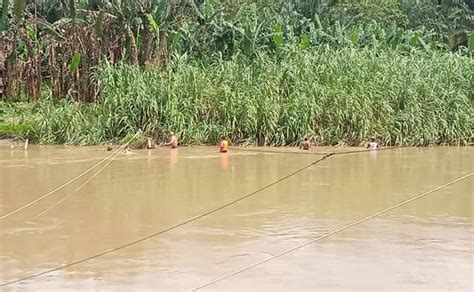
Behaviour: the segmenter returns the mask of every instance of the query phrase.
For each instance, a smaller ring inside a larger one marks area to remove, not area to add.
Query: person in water
[[[305,138],[303,142],[300,143],[300,147],[298,148],[305,150],[309,150],[310,146],[310,142],[309,142],[308,138]]]
[[[169,135],[168,139],[168,143],[166,143],[166,145],[170,145],[173,149],[178,147],[178,140],[176,136],[173,132],[170,132]]]
[[[224,138],[222,138],[220,144],[220,152],[223,153],[227,153],[228,151],[229,144],[227,140]]]
[[[375,140],[375,138],[371,138],[369,143],[368,143],[366,148],[372,151],[377,150],[379,148],[378,144]]]

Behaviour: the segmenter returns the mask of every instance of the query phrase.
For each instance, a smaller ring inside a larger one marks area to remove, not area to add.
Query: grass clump
[[[147,148],[148,143],[148,139],[143,133],[143,132],[136,133],[132,132],[130,132],[126,134],[126,136],[121,140],[120,144],[124,144],[128,143],[129,147],[133,149],[142,149]]]
[[[0,124],[0,139],[4,139],[15,138],[25,139],[28,135],[29,125],[25,124]]]
[[[0,139],[7,139],[12,138],[25,139],[29,137],[29,132],[31,128],[32,112],[33,105],[28,103],[20,103],[0,102]]]

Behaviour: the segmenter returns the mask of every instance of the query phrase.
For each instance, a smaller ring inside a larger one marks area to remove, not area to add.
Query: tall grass
[[[433,143],[466,144],[473,140],[474,59],[457,54],[415,51],[408,53],[396,50],[379,50],[359,48],[334,49],[322,48],[310,51],[297,49],[279,58],[265,54],[257,55],[252,62],[238,56],[228,60],[215,60],[211,62],[192,62],[182,58],[176,59],[166,72],[125,65],[115,67],[105,64],[98,69],[96,75],[101,93],[101,100],[94,104],[85,104],[43,102],[38,110],[38,119],[32,129],[31,136],[44,143],[94,144],[119,139],[140,128],[157,139],[163,139],[170,130],[175,131],[184,143],[191,144],[216,142],[223,134],[236,142],[258,142],[270,145],[288,145],[296,143],[308,134],[318,144],[330,145],[342,142],[353,145],[359,144],[373,136],[390,145],[424,145]]]

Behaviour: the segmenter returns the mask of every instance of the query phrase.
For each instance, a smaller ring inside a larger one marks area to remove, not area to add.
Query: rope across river
[[[228,274],[195,288],[191,291],[197,291],[209,287],[222,281],[254,268],[300,249],[335,234],[379,216],[400,207],[405,205],[411,202],[422,198],[428,195],[454,184],[470,177],[474,175],[474,172],[472,172],[463,176],[425,192],[385,209],[380,211],[341,227],[319,236],[311,240],[299,245],[279,253],[275,255],[263,260],[247,266]]]
[[[85,258],[78,260],[50,269],[0,284],[1,287],[28,280],[44,275],[89,261],[115,252],[140,243],[163,234],[169,232],[208,216],[230,206],[260,193],[265,190],[286,180],[300,173],[332,156],[343,155],[366,152],[371,150],[355,150],[357,151],[337,152],[328,153],[319,159],[312,162],[303,167],[292,172],[285,176],[250,193],[235,199],[215,208],[177,224],[138,239],[110,249],[101,252]],[[370,219],[384,213],[441,189],[473,175],[472,173],[455,181],[451,182],[406,201],[353,223],[330,233],[319,239],[321,239],[341,231]],[[379,151],[403,148],[401,147],[390,147],[377,150]],[[209,283],[195,289],[200,289],[212,284]],[[215,283],[224,279],[224,277],[216,280]],[[236,273],[232,273],[231,277]],[[268,258],[265,262],[270,260]]]
[[[74,191],[76,191],[83,187],[87,183],[89,182],[101,172],[120,152],[128,146],[131,141],[137,137],[141,131],[140,129],[137,133],[124,144],[115,151],[110,154],[94,165],[67,182],[54,189],[32,201],[29,202],[22,206],[15,209],[4,215],[0,216],[0,222],[17,213],[25,209],[30,207],[52,195],[70,185],[86,175],[91,172],[98,167],[103,163],[108,160],[104,167],[103,167],[94,175],[79,187]]]

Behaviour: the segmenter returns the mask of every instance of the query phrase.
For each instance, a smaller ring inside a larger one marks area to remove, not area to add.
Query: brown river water
[[[0,291],[189,291],[230,273],[294,247],[474,171],[474,147],[434,147],[430,148],[408,148],[334,156],[284,181],[235,204],[173,230],[101,257],[24,281],[0,287]],[[86,176],[40,201],[0,221],[0,284],[4,283],[80,260],[168,228],[250,193],[322,157],[315,152],[344,151],[349,149],[313,149],[299,156],[295,149],[232,149],[228,154],[219,154],[215,147],[191,147],[172,150],[165,148],[137,151],[133,154],[122,153],[95,178],[78,190],[79,186],[92,175]],[[386,213],[214,284],[198,291],[474,291],[474,239],[473,198],[474,175],[464,180]],[[20,148],[0,147],[0,217],[38,198],[73,178],[110,154],[101,147],[30,146],[27,152]]]

